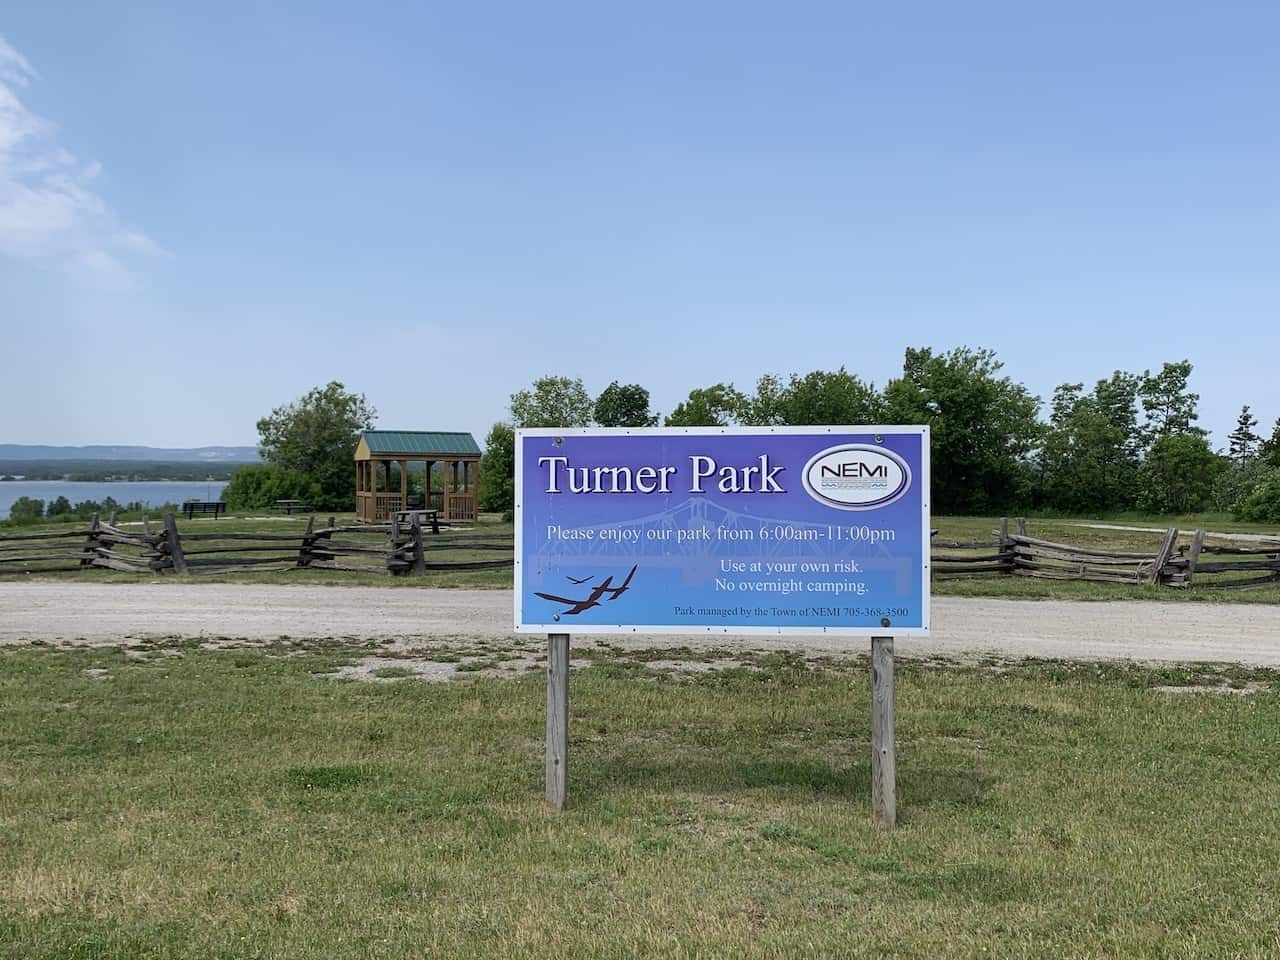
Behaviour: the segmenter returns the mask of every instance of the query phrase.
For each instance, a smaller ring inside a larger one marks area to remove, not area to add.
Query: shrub
[[[295,471],[269,464],[243,466],[236,469],[222,494],[222,499],[228,504],[228,510],[235,511],[265,508],[282,499],[297,499],[314,506],[320,504],[323,498],[320,484],[315,480]]]
[[[1243,497],[1236,506],[1235,515],[1237,520],[1262,523],[1280,523],[1280,470],[1275,470],[1266,475],[1253,486],[1252,490]]]

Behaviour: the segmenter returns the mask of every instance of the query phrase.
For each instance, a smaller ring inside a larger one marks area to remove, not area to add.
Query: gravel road
[[[95,584],[44,582],[0,582],[0,644],[36,640],[107,644],[130,638],[164,635],[223,637],[265,640],[287,637],[347,637],[397,640],[407,646],[429,646],[432,639],[511,637],[512,595],[510,591],[218,584]],[[900,655],[968,657],[985,654],[1002,656],[1159,661],[1224,661],[1280,667],[1280,606],[1251,604],[1228,605],[1185,602],[1086,602],[935,598],[931,639],[898,641]],[[862,651],[864,642],[833,637],[736,638],[703,635],[610,637],[609,641],[632,647],[738,645],[750,649],[800,648],[811,652]]]

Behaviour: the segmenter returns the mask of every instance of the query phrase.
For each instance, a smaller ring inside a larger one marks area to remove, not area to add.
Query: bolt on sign
[[[516,431],[516,557],[514,617],[516,631],[550,635],[549,684],[557,663],[557,639],[562,638],[567,669],[568,635],[575,633],[833,634],[887,640],[891,659],[892,637],[929,635],[929,429],[920,426],[811,426],[784,428],[536,429]],[[559,806],[551,790],[552,765],[548,739],[549,800]],[[567,686],[562,706],[567,720]]]

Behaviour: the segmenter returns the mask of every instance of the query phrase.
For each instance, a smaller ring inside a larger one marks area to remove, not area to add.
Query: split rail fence
[[[216,531],[180,532],[171,513],[157,525],[145,520],[140,528],[124,529],[95,515],[87,528],[56,532],[0,535],[0,571],[43,573],[100,568],[132,573],[220,574],[278,570],[323,570],[407,575],[441,571],[479,570],[514,566],[512,535],[446,531],[437,535],[427,534],[416,517],[411,524],[397,524],[339,526],[331,516],[323,527],[311,517],[303,534]],[[490,551],[502,554],[491,558]]]
[[[278,570],[321,570],[409,575],[440,571],[468,571],[512,567],[514,546],[511,534],[445,530],[439,534],[427,534],[416,517],[411,524],[338,526],[331,516],[323,527],[311,516],[304,533],[222,532],[201,526],[198,532],[180,532],[172,514],[159,523],[125,529],[95,516],[87,528],[55,532],[0,534],[0,572],[37,573],[102,569],[144,574],[178,573],[195,575]],[[1249,543],[1209,542],[1214,536],[1198,529],[1186,537],[1174,527],[1167,530],[1155,552],[1112,550],[1066,544],[1030,537],[1025,520],[1003,520],[989,541],[933,541],[931,570],[935,579],[1010,576],[1185,588],[1192,584],[1223,589],[1262,587],[1280,583],[1280,536]]]
[[[1280,537],[1262,539],[1245,546],[1234,543],[1205,543],[1211,535],[1202,530],[1193,531],[1187,543],[1179,543],[1183,532],[1169,527],[1155,552],[1121,551],[1071,545],[1030,537],[1025,520],[1017,519],[1012,533],[1009,520],[1004,518],[990,541],[933,541],[932,570],[935,580],[977,576],[1011,576],[1185,588],[1192,584],[1225,589],[1264,587],[1280,583]]]

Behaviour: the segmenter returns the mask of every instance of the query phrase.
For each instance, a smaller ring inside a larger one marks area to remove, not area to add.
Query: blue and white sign
[[[515,628],[526,633],[832,633],[856,636],[928,636],[929,629],[930,482],[927,427],[830,427],[519,430],[516,436],[516,525]]]

